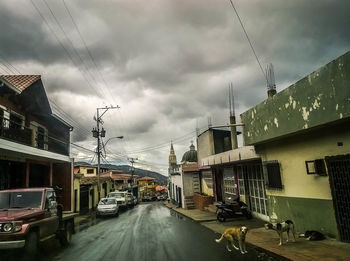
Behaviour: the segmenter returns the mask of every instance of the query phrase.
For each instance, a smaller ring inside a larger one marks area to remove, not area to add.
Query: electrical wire
[[[86,77],[82,70],[76,63],[72,56],[68,50],[64,45],[63,43],[58,37],[56,33],[50,25],[49,23],[39,9],[32,0],[30,0],[33,6],[43,21],[46,26],[47,26],[49,30],[54,36],[56,40],[60,45],[63,49],[73,64],[79,71],[87,83],[90,88],[95,91],[98,96],[98,97],[103,98],[99,92],[95,89],[91,83]]]
[[[259,66],[264,77],[267,83],[267,77],[264,71],[257,55],[254,49],[251,41],[246,30],[240,17],[237,11],[237,10],[234,5],[232,0],[229,0],[234,11],[238,19],[246,37],[252,51]]]

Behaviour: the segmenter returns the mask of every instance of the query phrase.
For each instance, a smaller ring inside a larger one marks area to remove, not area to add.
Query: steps
[[[184,199],[184,205],[185,209],[195,209],[195,205],[193,200],[193,196],[186,196]]]

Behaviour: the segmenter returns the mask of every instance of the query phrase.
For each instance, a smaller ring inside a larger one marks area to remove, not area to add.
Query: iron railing
[[[66,142],[45,133],[44,129],[37,128],[39,129],[33,136],[33,130],[21,124],[6,118],[0,117],[0,136],[1,138],[16,142],[22,144],[49,151],[56,153],[65,155],[69,156],[69,142]]]

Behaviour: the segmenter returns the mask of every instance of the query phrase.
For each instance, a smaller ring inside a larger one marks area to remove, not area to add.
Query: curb
[[[282,256],[276,253],[264,248],[260,247],[249,242],[246,242],[246,244],[255,249],[261,252],[264,252],[276,259],[279,260],[286,260],[288,261],[292,259],[290,259],[284,256]],[[173,210],[179,214],[196,222],[199,223],[213,221],[215,221],[211,219],[209,220],[197,220],[178,211],[175,208],[171,207],[164,203],[164,207],[165,206],[168,208]],[[219,233],[209,228],[207,228],[214,232],[219,234]]]

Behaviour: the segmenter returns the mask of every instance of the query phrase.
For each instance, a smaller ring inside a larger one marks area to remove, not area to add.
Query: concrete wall
[[[244,125],[244,140],[246,145],[253,145],[284,136],[303,131],[332,122],[350,117],[350,52],[347,53],[307,76],[271,98],[266,100],[260,104],[241,114],[241,118]]]

